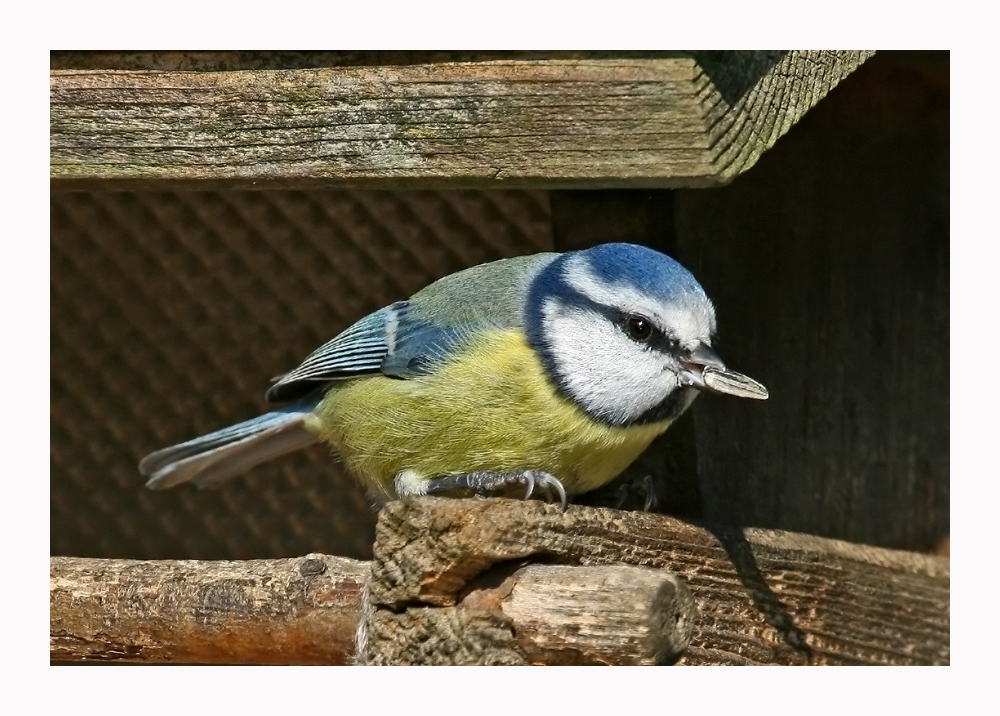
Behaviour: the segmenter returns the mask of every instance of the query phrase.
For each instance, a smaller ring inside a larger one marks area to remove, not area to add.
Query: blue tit
[[[287,405],[265,415],[150,454],[139,465],[150,489],[163,489],[189,481],[201,486],[215,486],[257,464],[320,441],[328,444],[378,502],[414,495],[504,494],[512,490],[541,491],[561,500],[601,487],[617,476],[704,391],[762,399],[768,395],[762,385],[727,368],[711,347],[716,327],[715,308],[693,275],[673,259],[646,247],[618,242],[565,253],[544,253],[486,263],[443,277],[410,297],[368,315],[313,352],[298,367],[276,380],[265,395],[268,401]]]

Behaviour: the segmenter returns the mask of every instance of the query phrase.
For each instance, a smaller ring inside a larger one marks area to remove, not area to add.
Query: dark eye
[[[638,342],[646,342],[653,336],[653,328],[652,324],[649,320],[639,316],[632,315],[627,317],[625,321],[625,330],[627,335],[632,339]]]

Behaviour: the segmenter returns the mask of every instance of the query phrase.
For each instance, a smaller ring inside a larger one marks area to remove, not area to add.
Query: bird
[[[149,454],[138,465],[154,491],[189,482],[202,487],[215,487],[258,464],[319,442],[327,444],[378,504],[410,496],[537,495],[562,503],[611,482],[704,391],[758,399],[768,397],[763,385],[727,368],[712,346],[716,331],[716,308],[694,276],[673,258],[648,247],[627,243],[606,243],[575,251],[542,253],[496,260],[453,273],[361,319],[307,356],[299,366],[274,380],[264,398],[281,406],[255,418]]]

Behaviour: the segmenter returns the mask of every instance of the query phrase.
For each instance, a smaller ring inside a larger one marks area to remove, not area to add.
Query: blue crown
[[[624,243],[600,245],[577,253],[585,257],[595,276],[609,284],[628,284],[642,292],[668,302],[690,294],[705,296],[704,290],[692,274],[674,259],[647,247]]]

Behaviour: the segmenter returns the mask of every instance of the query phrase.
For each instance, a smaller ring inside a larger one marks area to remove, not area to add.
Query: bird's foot
[[[615,509],[622,509],[629,497],[636,493],[641,491],[643,498],[643,512],[650,512],[656,510],[659,505],[652,476],[646,473],[640,480],[629,480],[621,482],[615,490],[617,500],[615,505]]]
[[[564,487],[558,478],[547,472],[539,470],[519,470],[512,472],[502,472],[482,471],[442,477],[431,480],[427,483],[425,494],[443,493],[461,490],[470,490],[479,495],[502,493],[509,487],[522,485],[527,488],[523,499],[530,499],[537,488],[543,490],[550,503],[557,497],[564,512],[567,506],[567,495]]]

